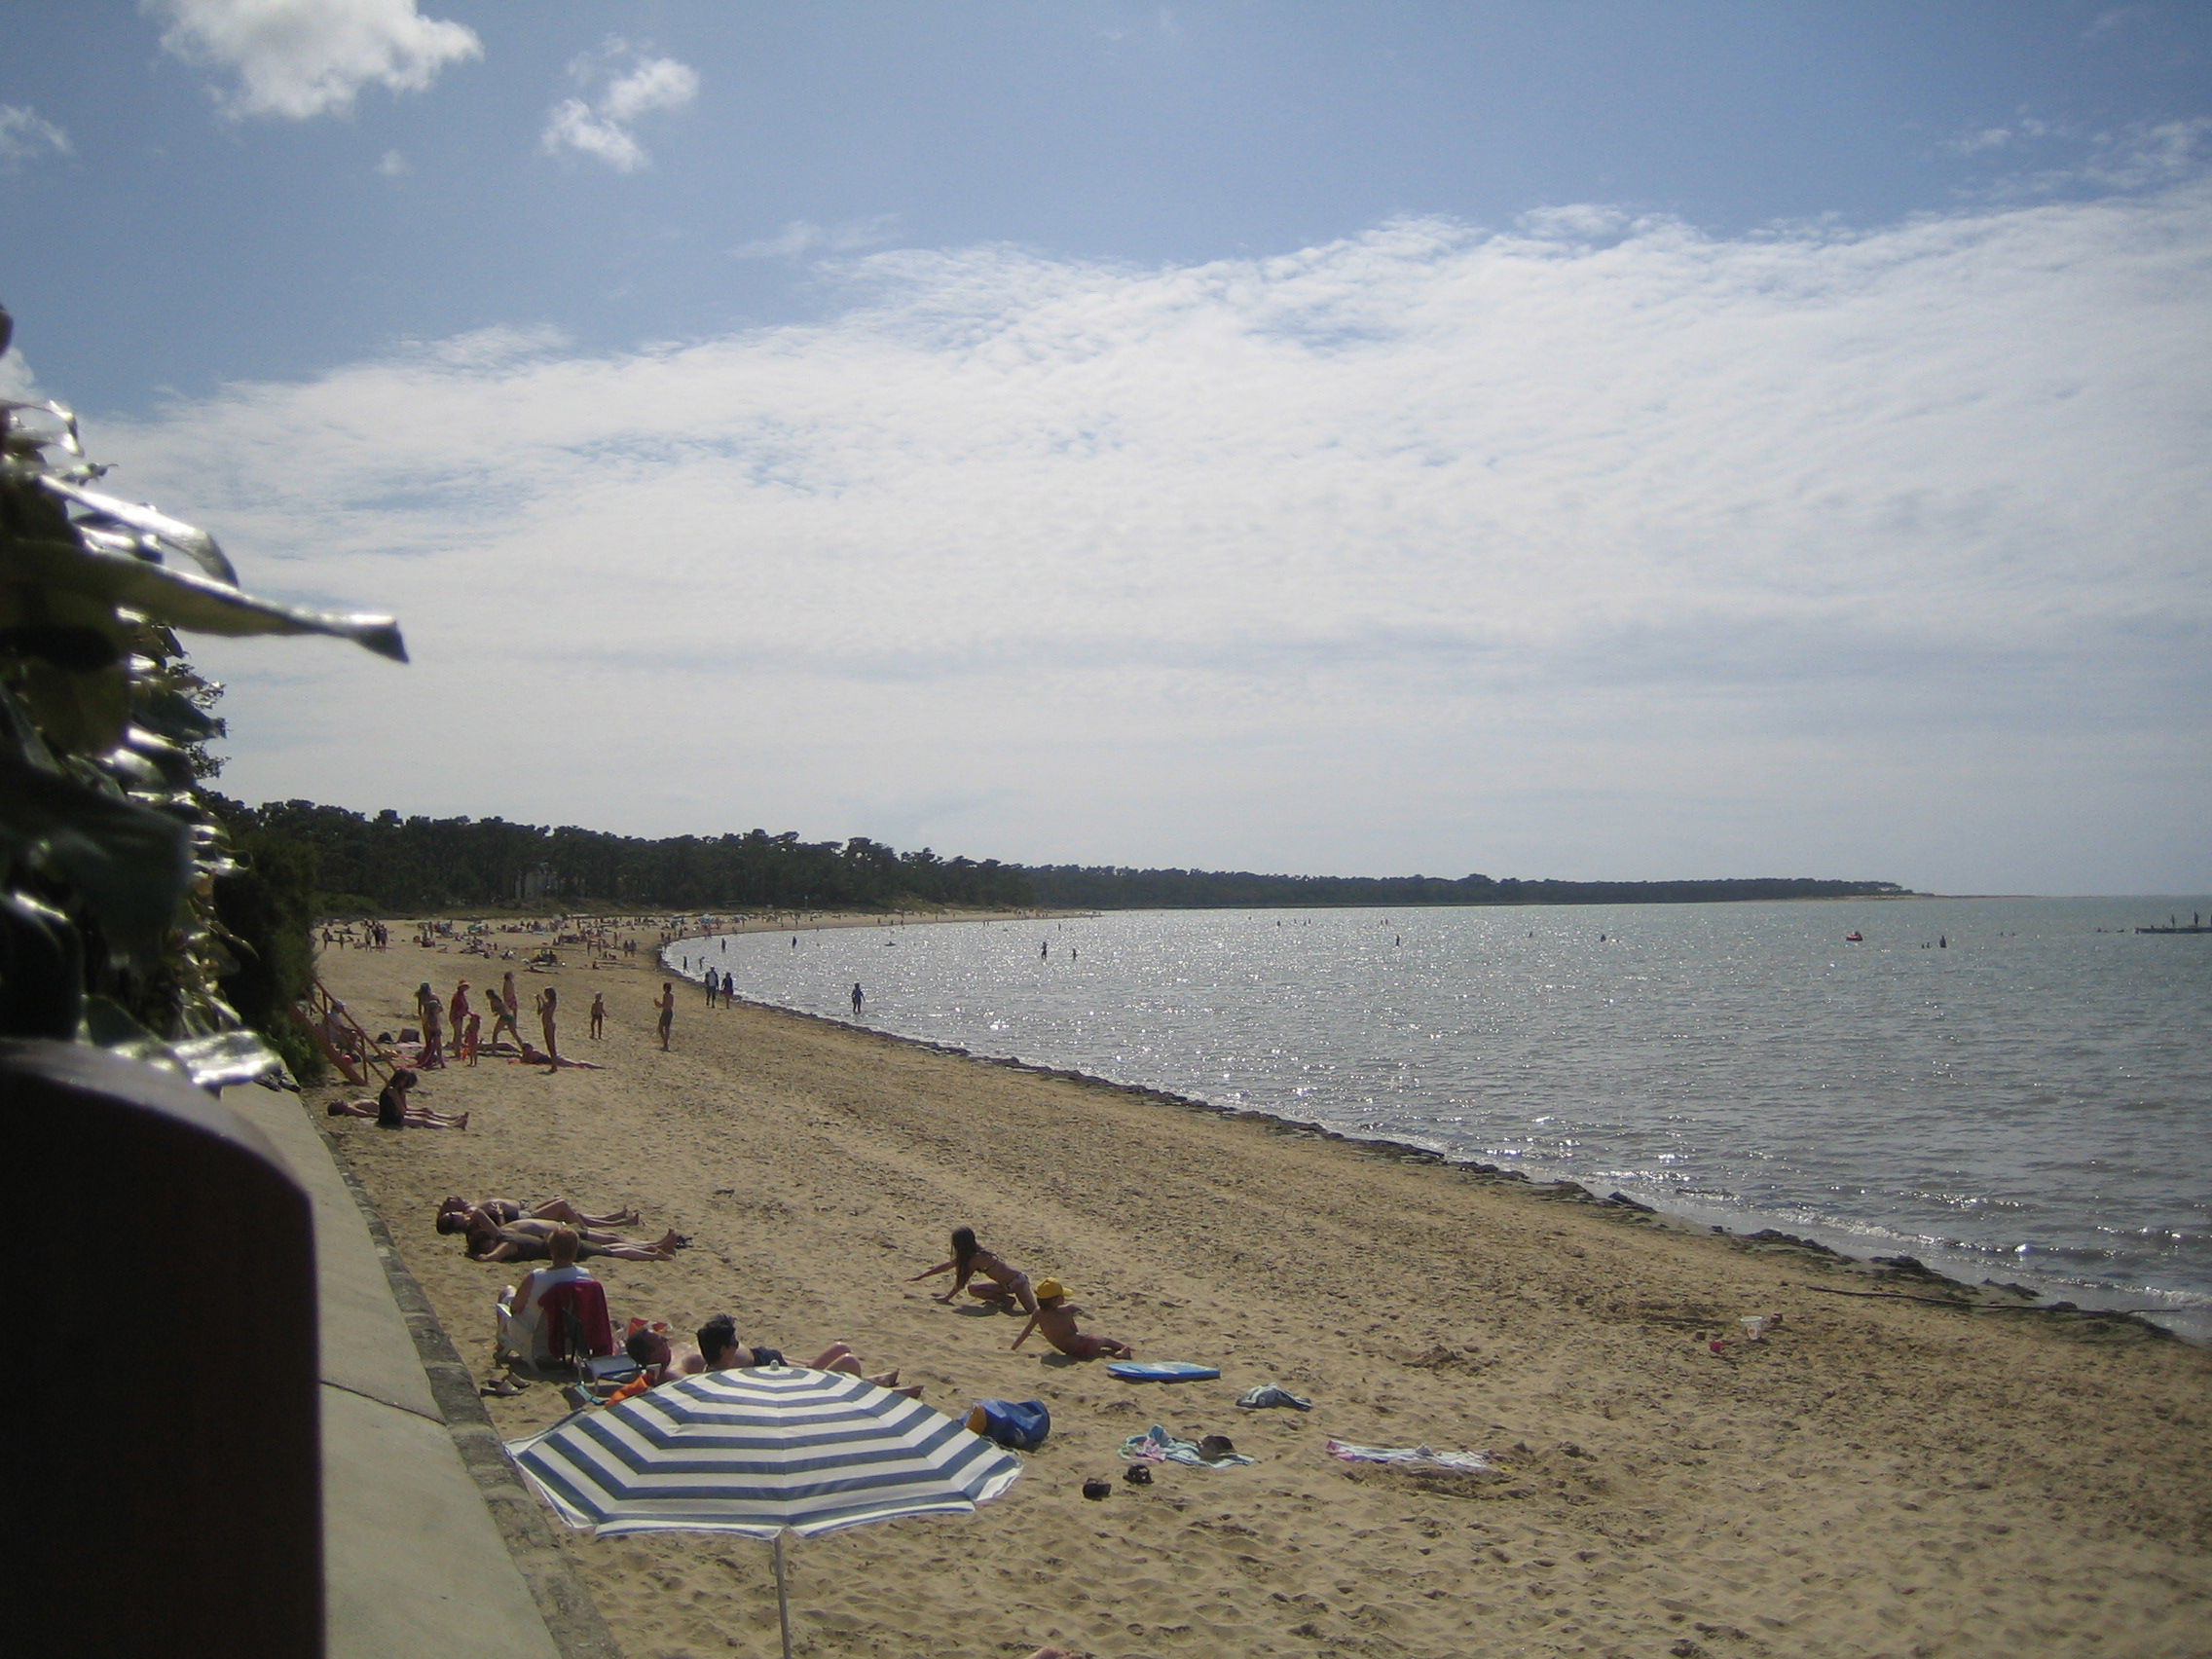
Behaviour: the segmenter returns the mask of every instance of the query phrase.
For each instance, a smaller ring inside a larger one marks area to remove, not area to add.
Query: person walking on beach
[[[658,1030],[661,1046],[665,1051],[669,1051],[675,1007],[675,996],[671,982],[664,981],[662,993],[656,1005],[658,1011]]]
[[[732,975],[725,971],[721,977],[721,986],[724,1009],[731,1006],[734,996],[734,979]]]
[[[512,1034],[515,1048],[519,1050],[522,1046],[514,1005],[502,997],[500,993],[488,987],[486,995],[494,1014],[494,1022],[490,1042],[495,1048],[499,1043],[502,1029]]]
[[[948,1290],[934,1299],[949,1306],[965,1288],[978,1300],[1000,1309],[1014,1306],[1034,1318],[1040,1309],[1027,1275],[979,1245],[972,1228],[962,1225],[951,1233],[951,1258],[904,1282],[916,1282],[949,1271],[955,1275]],[[978,1273],[984,1276],[982,1282],[969,1283]]]
[[[857,1018],[861,1016],[864,1001],[864,994],[862,985],[856,982],[852,987],[850,998],[853,1014]]]
[[[589,1035],[593,1040],[603,1039],[606,1012],[603,993],[595,993],[589,1012]]]

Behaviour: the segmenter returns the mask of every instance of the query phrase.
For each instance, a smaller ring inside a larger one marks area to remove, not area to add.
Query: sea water
[[[1859,1255],[1910,1253],[1960,1276],[2020,1282],[2087,1304],[2173,1309],[2161,1322],[2202,1341],[2212,1332],[2212,937],[2134,933],[2212,904],[2201,899],[1848,902],[1587,907],[1124,912],[1065,920],[868,927],[685,940],[670,948],[670,966],[731,972],[741,997],[849,1020],[859,983],[863,1023],[888,1032],[1374,1135],[1615,1192],[1734,1230],[1775,1225]]]

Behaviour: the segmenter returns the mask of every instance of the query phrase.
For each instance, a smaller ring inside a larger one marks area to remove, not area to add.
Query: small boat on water
[[[2140,935],[2172,935],[2212,934],[2212,926],[2205,923],[2201,914],[2193,912],[2191,924],[2180,924],[2177,916],[2169,916],[2169,923],[2164,926],[2142,926],[2133,930]]]
[[[1863,942],[1863,935],[1856,929],[1844,935],[1844,942]]]

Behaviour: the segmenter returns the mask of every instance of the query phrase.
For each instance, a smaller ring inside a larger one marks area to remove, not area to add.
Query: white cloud
[[[2072,135],[2039,119],[2022,114],[2009,125],[1979,128],[1960,133],[1944,141],[1944,148],[1961,155],[1972,155],[2017,148],[2024,144],[2055,135]]]
[[[4,352],[0,352],[0,398],[27,401],[42,401],[44,396],[28,364],[19,349],[12,347]]]
[[[1983,209],[1856,234],[1801,228],[1723,240],[1677,222],[1559,210],[1511,235],[1419,219],[1279,257],[1142,270],[999,249],[882,252],[854,263],[849,308],[826,321],[603,355],[529,330],[475,334],[291,385],[245,385],[92,439],[135,493],[211,524],[260,585],[400,609],[418,661],[404,674],[313,650],[209,645],[240,742],[227,784],[241,792],[667,831],[761,825],[913,837],[975,854],[1322,869],[1565,874],[1850,873],[1971,889],[2186,890],[2206,880],[2212,589],[2201,527],[2212,517],[2212,192],[2201,178],[2140,197]],[[336,711],[370,707],[386,732],[442,729],[459,710],[506,709],[502,737],[463,774],[424,774],[411,744],[329,743]]]
[[[731,257],[743,259],[775,258],[800,258],[811,254],[851,252],[884,244],[897,237],[900,222],[897,214],[879,214],[828,226],[806,221],[790,221],[772,237],[748,241],[731,250]]]
[[[2195,117],[2157,123],[2135,123],[2110,132],[2044,121],[2023,113],[2009,125],[1972,129],[1944,140],[1942,146],[1953,154],[1969,157],[2025,158],[2032,149],[2048,159],[2054,150],[2072,152],[2069,160],[2003,173],[1987,188],[1987,194],[2017,200],[2042,199],[2077,192],[2139,191],[2195,176],[2204,168],[2212,118]]]
[[[0,172],[14,172],[32,162],[50,155],[73,153],[73,147],[66,132],[26,106],[0,104]]]
[[[378,163],[376,170],[382,177],[394,178],[407,176],[413,169],[402,152],[393,149],[387,151]]]
[[[197,65],[235,74],[238,85],[217,94],[224,111],[234,117],[272,116],[300,120],[350,110],[363,87],[380,85],[394,92],[426,91],[446,66],[482,56],[481,40],[464,24],[421,17],[415,0],[140,0],[142,10],[167,23],[161,44],[170,55]]]
[[[571,77],[586,88],[599,87],[596,95],[567,97],[552,109],[540,136],[540,148],[548,156],[570,151],[592,157],[625,173],[647,166],[650,158],[629,129],[643,115],[683,109],[695,99],[700,80],[694,69],[672,58],[648,56],[614,38],[596,53],[577,58],[571,66]]]

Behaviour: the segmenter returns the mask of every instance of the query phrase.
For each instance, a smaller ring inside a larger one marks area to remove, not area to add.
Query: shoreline
[[[2157,1324],[2158,1317],[2186,1318],[2198,1309],[2079,1306],[2044,1291],[1984,1277],[1978,1282],[1953,1277],[1908,1255],[1884,1258],[1834,1248],[1814,1235],[1795,1236],[1770,1225],[1750,1233],[1620,1191],[1601,1195],[1567,1176],[1530,1174],[1525,1170],[1452,1156],[1413,1142],[1344,1132],[1319,1122],[1208,1101],[1198,1097],[1073,1069],[1049,1066],[1009,1055],[993,1055],[783,1005],[737,996],[738,1006],[1023,1074],[1084,1085],[1165,1107],[1270,1125],[1272,1132],[1305,1135],[1398,1162],[1432,1166],[1472,1179],[1518,1184],[1545,1198],[1632,1212],[1650,1225],[1741,1245],[1757,1244],[1829,1258],[1839,1270],[1880,1280],[1909,1280],[1927,1288],[1930,1302],[1947,1301],[1963,1311],[1998,1311],[2133,1323],[2155,1337],[2212,1350],[2212,1343]],[[1713,1213],[1730,1213],[1771,1223],[1788,1220],[1739,1208],[1713,1207]],[[2091,1287],[2074,1287],[2073,1294],[2088,1297],[2103,1294]]]
[[[2068,1653],[2191,1654],[2212,1601],[2212,1443],[2202,1419],[2206,1356],[2112,1319],[2022,1319],[1825,1292],[1874,1285],[1789,1244],[1713,1235],[1447,1164],[1441,1156],[972,1055],[816,1016],[682,1000],[672,1054],[651,1040],[650,1000],[664,976],[648,960],[547,975],[570,1004],[604,989],[611,1015],[600,1072],[487,1064],[426,1075],[435,1106],[475,1112],[469,1131],[390,1133],[316,1116],[369,1194],[464,1361],[483,1374],[500,1269],[470,1265],[428,1220],[446,1191],[633,1204],[697,1240],[671,1264],[596,1263],[615,1309],[688,1323],[719,1310],[787,1350],[841,1336],[958,1415],[977,1396],[1047,1399],[1055,1431],[1009,1495],[968,1519],[873,1527],[808,1542],[793,1552],[798,1631],[816,1653],[996,1655],[1054,1641],[1103,1655],[1664,1652],[1682,1642],[1709,1654]],[[709,1533],[562,1543],[631,1652],[776,1649],[764,1551]],[[1065,1274],[1100,1328],[1154,1357],[1219,1364],[1220,1382],[1144,1388],[1007,1346],[1019,1321],[936,1304],[903,1278],[938,1260],[955,1220],[1026,1269]],[[368,1020],[403,1019],[411,988],[504,966],[402,946],[326,955],[323,975]],[[1117,1471],[1119,1442],[1157,1421],[1177,1435],[1227,1432],[1259,1463],[1222,1472],[1164,1465],[1153,1486],[1087,1503],[1082,1479]],[[1343,1463],[1321,1449],[1327,1439],[1491,1451],[1506,1470],[1498,1480]],[[487,1404],[509,1438],[560,1415],[547,1388]],[[1271,1381],[1313,1399],[1312,1414],[1235,1411],[1235,1394]],[[1739,1319],[1780,1312],[1785,1322],[1754,1344]]]
[[[2029,1269],[2014,1270],[2029,1285],[1991,1277],[1960,1278],[1941,1269],[1993,1267],[1964,1248],[1900,1239],[1898,1254],[1877,1255],[1844,1224],[1795,1220],[1748,1206],[1714,1203],[1687,1210],[1669,1202],[1666,1195],[1594,1192],[1567,1172],[1525,1169],[1462,1158],[1413,1142],[1339,1130],[1322,1122],[1207,1100],[1167,1088],[976,1050],[741,995],[739,1005],[1041,1077],[1081,1083],[1179,1109],[1268,1124],[1411,1162],[1437,1164],[1471,1177],[1525,1184],[1556,1197],[1600,1206],[1641,1210],[1657,1225],[1732,1241],[1755,1239],[1833,1259],[1846,1270],[1879,1278],[1899,1274],[1963,1307],[2071,1318],[2102,1318],[2135,1322],[2157,1336],[2212,1350],[2212,1305],[2129,1306],[2127,1298],[2157,1300],[2162,1293],[2147,1286],[2117,1289],[2072,1283]],[[1034,920],[1023,911],[928,918],[934,921]],[[863,917],[793,926],[793,931],[866,924]],[[774,927],[747,927],[686,937],[711,939],[726,934],[782,931]],[[698,978],[665,961],[662,970],[696,986]],[[1040,917],[1096,915],[1097,911],[1039,912]],[[1933,1266],[1910,1253],[1909,1244],[1939,1264]],[[2186,1328],[2175,1330],[2160,1320],[2175,1320]]]

